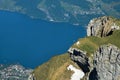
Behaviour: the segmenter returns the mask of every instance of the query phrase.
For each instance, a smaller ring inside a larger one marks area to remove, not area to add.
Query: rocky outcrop
[[[89,66],[90,66],[88,61],[89,61],[86,55],[86,52],[83,51],[76,48],[70,48],[68,51],[69,55],[70,53],[70,58],[76,63],[77,63],[79,67],[83,70],[84,73],[86,73],[90,71]]]
[[[94,58],[94,62],[93,60],[94,67],[90,74],[89,79],[90,80],[120,80],[120,48],[119,50],[116,46],[112,45],[104,45],[100,47],[96,52]]]
[[[119,30],[120,28],[119,26],[118,26],[114,23],[112,18],[110,17],[105,16],[103,17],[92,19],[88,25],[87,30],[87,36],[93,36],[104,37],[110,35],[111,35],[114,30]]]

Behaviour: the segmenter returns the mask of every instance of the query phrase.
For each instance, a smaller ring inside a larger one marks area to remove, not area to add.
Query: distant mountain
[[[119,18],[120,18],[120,1],[116,0],[0,0],[0,10],[3,10],[15,12],[19,12],[27,15],[31,17],[32,18],[45,20],[57,22],[68,22],[77,25],[83,25],[87,24],[89,20],[95,17],[106,15],[109,16],[113,16]]]

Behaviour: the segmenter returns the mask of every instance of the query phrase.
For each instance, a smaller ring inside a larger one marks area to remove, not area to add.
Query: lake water
[[[27,67],[33,68],[39,65],[48,60],[53,56],[60,54],[65,53],[74,42],[78,40],[78,38],[83,37],[86,35],[86,30],[84,27],[78,26],[73,25],[65,23],[61,23],[47,22],[47,21],[31,19],[30,17],[17,13],[8,12],[4,11],[0,11],[0,64],[6,64],[19,63]]]

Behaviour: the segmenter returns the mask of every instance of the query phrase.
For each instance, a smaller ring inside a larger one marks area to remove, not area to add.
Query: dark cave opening
[[[98,80],[98,75],[95,67],[91,72],[89,76],[89,80]]]
[[[109,36],[113,34],[113,33],[112,29],[106,36]]]

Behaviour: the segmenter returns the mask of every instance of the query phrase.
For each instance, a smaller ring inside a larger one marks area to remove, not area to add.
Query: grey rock
[[[75,63],[79,64],[78,65],[83,71],[84,72],[86,73],[90,71],[89,66],[90,66],[88,61],[89,61],[86,55],[86,52],[83,51],[76,48],[70,48],[68,51],[69,55],[70,53],[70,57]]]
[[[110,35],[111,35],[114,30],[119,30],[120,28],[119,26],[118,26],[113,22],[111,17],[103,16],[104,17],[95,18],[90,21],[87,28],[87,36],[91,36],[104,37]]]
[[[120,80],[120,48],[119,50],[116,46],[112,45],[104,45],[100,47],[96,52],[94,56],[94,61],[93,66],[94,64],[94,69],[96,69],[96,74],[95,74],[93,75],[95,76],[98,78],[94,79],[90,79],[93,78],[90,76],[93,76],[92,74],[90,74],[89,79],[90,80]]]

